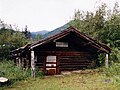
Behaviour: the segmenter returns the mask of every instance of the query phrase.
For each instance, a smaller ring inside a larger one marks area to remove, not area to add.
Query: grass
[[[60,77],[52,76],[46,76],[43,78],[31,78],[27,80],[21,81],[14,84],[14,85],[7,88],[5,89],[8,90],[120,90],[120,83],[117,82],[116,79],[115,79],[111,77],[107,77],[102,73],[93,73],[89,72],[91,73],[77,74],[65,75]]]
[[[0,63],[0,77],[6,77],[10,80],[12,81],[13,80],[18,81],[26,79],[28,77],[30,77],[30,70],[24,70],[16,66],[15,66],[13,61],[9,61],[6,60],[2,61]]]
[[[12,80],[12,84],[7,87],[0,87],[0,90],[2,89],[7,90],[120,90],[120,65],[119,63],[115,63],[107,68],[103,67],[96,69],[94,69],[84,70],[79,73],[75,73],[75,72],[69,75],[59,76],[43,76],[43,74],[41,73],[37,73],[37,77],[35,78],[31,78],[30,71],[23,70],[20,68],[14,65],[14,63],[10,61],[3,61],[5,62],[0,62],[0,76],[7,77],[11,82]]]
[[[102,68],[104,73],[105,73],[105,75],[109,77],[120,76],[120,63],[115,63],[110,66],[108,67],[110,68]]]
[[[30,76],[31,78],[31,70],[30,69],[26,70],[22,69],[23,68],[17,67],[18,66],[14,65],[14,62],[9,60],[2,60],[4,61],[0,61],[0,77],[4,77],[9,79],[9,81],[8,85],[12,85],[17,82],[28,79]],[[37,71],[37,76],[41,77],[42,75],[43,74],[39,72],[39,74]],[[0,90],[6,88],[6,86],[2,86],[1,88],[0,86]]]
[[[5,60],[3,61],[1,61],[0,64],[0,77],[6,77],[9,79],[19,80],[17,81],[27,79],[29,77],[31,77],[31,70],[29,69],[23,69],[15,65],[13,61],[7,60],[9,61]],[[42,72],[38,72],[36,69],[36,72],[37,76],[41,76],[44,74]]]

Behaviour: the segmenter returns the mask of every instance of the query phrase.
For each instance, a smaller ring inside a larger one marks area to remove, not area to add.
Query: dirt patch
[[[76,71],[72,71],[72,73],[81,74],[94,74],[100,72],[96,70],[74,70]]]
[[[60,73],[63,75],[69,75],[73,73],[70,71],[64,71]]]

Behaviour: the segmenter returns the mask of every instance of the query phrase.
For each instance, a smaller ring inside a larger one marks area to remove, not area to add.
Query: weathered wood
[[[60,54],[57,54],[57,65],[56,70],[57,68],[56,74],[60,74],[60,67],[59,69],[60,61]]]
[[[35,60],[34,55],[34,51],[31,51],[31,76],[34,77],[35,77],[35,61],[34,58]]]
[[[56,62],[46,62],[46,64],[56,64]]]
[[[45,73],[47,73],[48,70],[54,68],[53,73],[55,70],[56,74],[58,74],[62,71],[67,70],[76,70],[82,68],[86,68],[91,66],[93,65],[94,67],[96,63],[96,59],[99,53],[107,53],[111,52],[111,49],[105,45],[101,43],[100,43],[88,36],[80,32],[76,29],[72,27],[69,27],[64,31],[58,34],[52,36],[45,39],[43,39],[35,43],[28,45],[25,46],[15,50],[14,52],[13,50],[13,55],[16,59],[16,57],[20,57],[21,59],[22,66],[27,68],[28,66],[28,59],[30,64],[31,63],[32,76],[34,76],[35,72],[35,64],[36,62],[36,66]],[[56,56],[57,58],[55,63],[54,59],[53,61],[51,57],[51,61],[46,61],[48,57],[46,56]],[[106,55],[105,64],[108,68],[108,55]],[[35,62],[35,56],[38,56],[37,57]],[[35,51],[35,55],[34,57],[34,52]],[[30,51],[33,50],[34,50],[34,51]],[[57,42],[57,46],[56,44]],[[50,71],[52,72],[52,70]]]
[[[26,68],[29,68],[29,61],[30,60],[26,59]]]
[[[108,54],[106,54],[105,61],[105,65],[108,69]]]
[[[91,54],[90,53],[82,52],[71,52],[69,53],[68,51],[67,55],[65,54],[61,54],[60,59],[60,63],[59,68],[61,73],[61,71],[70,70],[68,71],[73,70],[77,70],[85,68],[91,67],[92,60],[91,62],[90,58]]]
[[[22,58],[21,61],[21,67],[24,68],[25,58]]]
[[[18,61],[18,66],[21,67],[21,58],[19,56]]]
[[[38,59],[36,63],[36,66],[41,69],[43,68],[44,72],[48,72],[44,70],[46,70],[46,68],[56,68],[56,75],[57,73],[58,75],[61,71],[62,69],[64,72],[64,68],[66,70],[70,70],[70,67],[69,65],[71,65],[71,68],[74,68],[72,69],[71,70],[75,69],[73,70],[76,70],[86,67],[90,66],[92,62],[90,59],[90,57],[93,55],[88,52],[71,52],[73,51],[69,52],[54,51],[37,51],[38,55],[39,53]],[[46,61],[47,54],[48,56],[50,55],[57,56],[57,62],[46,62]],[[46,66],[46,64],[56,64],[56,67],[54,66]]]

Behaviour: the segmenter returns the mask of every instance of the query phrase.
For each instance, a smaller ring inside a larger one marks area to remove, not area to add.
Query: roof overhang
[[[110,53],[111,51],[111,49],[106,45],[100,42],[99,42],[85,34],[81,32],[75,28],[71,26],[69,27],[63,31],[59,33],[52,36],[50,36],[47,38],[46,38],[34,43],[25,45],[25,46],[12,51],[12,52],[23,53],[24,51],[31,50],[37,47],[48,43],[52,41],[55,42],[56,42],[56,40],[60,39],[68,35],[69,34],[74,32],[74,34],[75,32],[77,36],[89,42],[85,44],[88,45],[89,45],[95,48],[96,48],[98,53],[103,53],[101,52],[106,53]]]

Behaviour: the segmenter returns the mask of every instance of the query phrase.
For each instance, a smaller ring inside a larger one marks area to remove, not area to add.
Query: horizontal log
[[[36,66],[43,66],[45,64],[41,63],[36,63]]]
[[[69,55],[73,54],[80,55],[90,55],[90,53],[88,52],[77,52],[73,51],[73,52],[68,51],[70,52],[57,51],[38,51],[39,55],[43,55],[43,53],[47,54],[45,53],[49,54],[53,54],[51,53],[55,54],[59,54],[64,55],[65,54]]]
[[[44,68],[44,66],[36,66],[39,68]]]
[[[84,67],[82,66],[88,66],[88,64],[83,64],[85,65],[80,64],[82,65],[62,65],[58,66],[60,67],[64,68],[62,67],[67,68],[69,68],[76,67],[74,68],[78,67],[82,67],[80,66]]]
[[[61,56],[60,59],[66,59],[66,60],[70,58],[73,59],[77,59],[75,58],[80,59],[88,59],[90,57],[84,56]]]
[[[60,63],[71,63],[69,62],[74,63],[76,62],[76,63],[89,62],[91,63],[93,61],[87,60],[76,60],[72,59],[74,60],[60,60]]]
[[[56,66],[46,66],[46,68],[56,68]]]
[[[90,63],[60,63],[60,65],[85,65],[83,64],[88,65],[92,63]]]
[[[60,68],[60,71],[66,71],[79,70],[85,68],[87,68],[85,65],[84,67],[74,68]]]
[[[46,64],[56,64],[58,62],[46,62]]]

